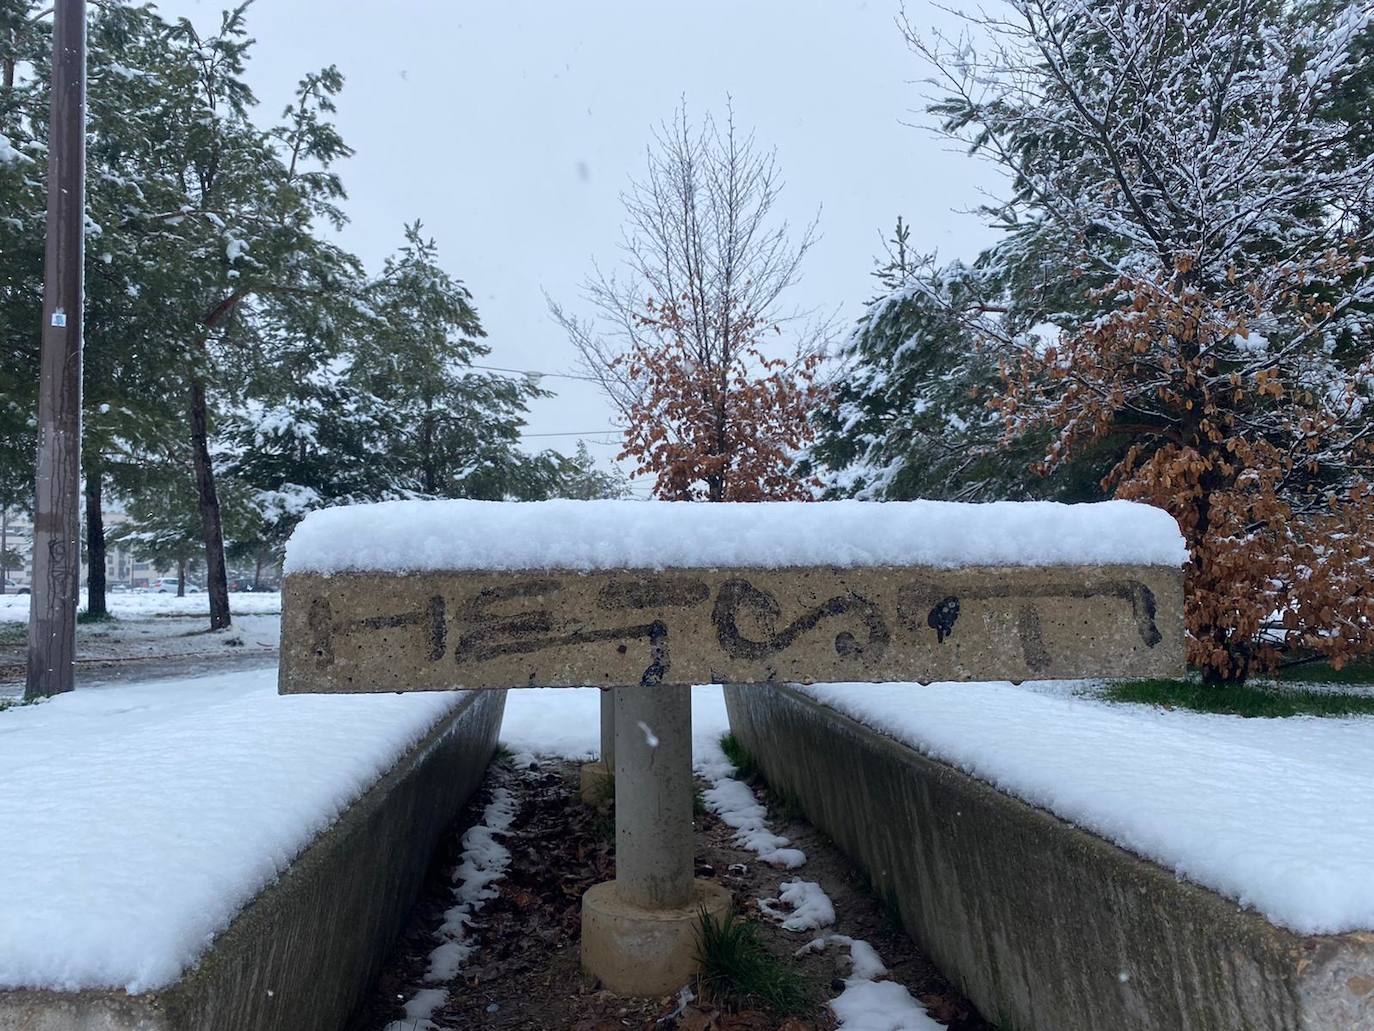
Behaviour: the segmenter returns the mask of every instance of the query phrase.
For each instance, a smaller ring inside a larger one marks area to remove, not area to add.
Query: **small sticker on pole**
[[[61,309],[56,309],[51,316],[51,326],[59,328],[65,328],[67,324],[67,317],[65,311]]]

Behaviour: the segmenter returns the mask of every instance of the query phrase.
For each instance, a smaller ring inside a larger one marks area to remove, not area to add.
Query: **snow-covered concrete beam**
[[[1164,565],[1060,565],[1043,567],[818,567],[596,571],[578,570],[296,573],[284,585],[280,686],[283,693],[350,692],[577,686],[617,687],[725,683],[929,681],[1178,675],[1184,667],[1181,569]]]

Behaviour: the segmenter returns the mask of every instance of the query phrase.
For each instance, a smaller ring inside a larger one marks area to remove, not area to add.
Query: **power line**
[[[546,378],[561,378],[596,383],[601,382],[594,377],[581,375],[553,372],[544,372],[536,370],[525,370],[473,364],[469,366],[471,368],[517,375],[527,378],[535,379]]]
[[[521,434],[524,437],[561,437],[574,436],[579,437],[602,436],[611,433],[619,432],[613,429],[600,429],[602,430],[590,431],[546,432]]]

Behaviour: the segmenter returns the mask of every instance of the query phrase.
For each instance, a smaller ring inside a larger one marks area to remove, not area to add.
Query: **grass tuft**
[[[736,769],[739,779],[748,781],[760,778],[762,772],[756,760],[740,740],[732,734],[725,734],[720,741],[720,745],[727,758]]]
[[[1252,683],[1236,685],[1206,685],[1197,680],[1151,679],[1112,682],[1108,684],[1101,697],[1110,701],[1147,704],[1209,713],[1268,718],[1288,717],[1300,715],[1339,716],[1374,714],[1374,695],[1354,694],[1322,690],[1306,690]]]
[[[703,910],[697,938],[698,958],[702,968],[699,980],[702,995],[714,1005],[731,1010],[764,1008],[777,1017],[799,1016],[812,1008],[816,999],[813,987],[796,967],[768,951],[759,938],[757,925],[729,913],[719,922]]]
[[[101,614],[93,614],[86,610],[80,610],[77,614],[77,624],[84,625],[116,622],[117,618],[108,612]]]
[[[1310,662],[1283,668],[1273,674],[1274,679],[1284,683],[1343,684],[1374,684],[1374,661],[1366,659],[1346,663],[1340,670],[1334,669],[1329,662]]]

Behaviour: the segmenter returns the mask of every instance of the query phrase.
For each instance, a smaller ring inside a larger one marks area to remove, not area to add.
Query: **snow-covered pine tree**
[[[36,138],[33,116],[39,102],[33,80],[16,75],[16,67],[33,62],[51,48],[49,26],[32,20],[39,8],[27,0],[0,0],[0,505],[9,509],[30,507],[33,493],[33,458],[36,451],[36,387],[41,310],[45,198],[43,180],[43,151]]]
[[[549,496],[581,500],[597,500],[625,498],[630,492],[627,478],[616,468],[608,471],[597,468],[596,462],[585,442],[579,439],[574,454],[562,458]]]
[[[1341,106],[1363,69],[1368,11],[1356,3],[1291,4],[1220,0],[1201,6],[1174,0],[1011,0],[1008,14],[974,19],[989,47],[908,34],[949,96],[937,106],[947,132],[1002,166],[1011,187],[998,213],[1023,251],[1061,255],[1062,273],[1053,280],[1080,284],[1052,342],[976,311],[961,314],[971,334],[999,344],[1008,384],[998,405],[1013,432],[1049,431],[1043,466],[1051,470],[1113,439],[1130,441],[1108,478],[1118,495],[1152,500],[1176,514],[1190,546],[1187,613],[1193,660],[1210,680],[1237,679],[1288,656],[1313,652],[1340,660],[1374,645],[1374,581],[1371,570],[1374,505],[1369,486],[1370,309],[1374,306],[1374,243],[1369,215],[1374,166],[1367,152],[1368,113]]]
[[[547,474],[517,447],[528,401],[548,394],[534,379],[475,370],[471,366],[490,352],[469,290],[440,266],[437,247],[417,222],[406,227],[404,243],[365,293],[373,318],[366,333],[353,344],[346,384],[373,414],[381,436],[388,490],[420,496],[502,499],[543,495]]]
[[[959,316],[997,292],[984,267],[969,268],[956,261],[942,266],[911,251],[910,226],[899,219],[888,247],[888,261],[874,272],[881,288],[839,351],[837,365],[830,375],[828,402],[813,414],[817,437],[801,467],[803,474],[817,473],[827,485],[827,496],[895,500],[930,498],[949,500],[1018,499],[1055,494],[1054,485],[1028,475],[1028,444],[1008,448],[1002,441],[1002,419],[988,407],[1001,388],[996,353],[979,342]]]

